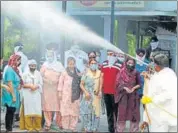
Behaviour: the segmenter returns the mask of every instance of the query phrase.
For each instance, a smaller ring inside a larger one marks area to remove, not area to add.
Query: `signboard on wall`
[[[82,0],[78,1],[72,1],[71,4],[72,4],[72,8],[110,8],[111,6],[111,0],[104,1],[92,0]],[[144,1],[115,1],[115,8],[143,8],[144,6]]]

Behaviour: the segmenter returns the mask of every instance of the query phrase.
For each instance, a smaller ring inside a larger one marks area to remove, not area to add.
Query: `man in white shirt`
[[[148,113],[145,112],[143,117],[144,121],[148,122],[150,125],[150,132],[177,132],[177,77],[173,70],[167,67],[165,67],[169,61],[168,60],[167,56],[163,54],[158,54],[153,57],[153,59],[155,71],[154,75],[150,78],[147,94],[142,98],[142,104],[146,104],[146,108]]]

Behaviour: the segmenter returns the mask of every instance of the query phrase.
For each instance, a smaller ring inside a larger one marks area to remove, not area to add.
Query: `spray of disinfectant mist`
[[[28,26],[38,31],[42,30],[44,32],[49,33],[53,33],[53,35],[57,38],[62,37],[69,38],[78,42],[83,45],[82,47],[90,46],[93,47],[98,47],[114,51],[120,53],[124,53],[122,50],[116,47],[109,42],[93,32],[85,26],[81,25],[81,24],[70,17],[66,15],[61,12],[54,10],[53,6],[50,3],[50,1],[44,1],[46,2],[40,1],[34,1],[36,2],[30,1],[1,1],[1,6],[4,12],[11,15],[18,17],[19,20]],[[127,55],[135,59],[135,58],[125,53]]]

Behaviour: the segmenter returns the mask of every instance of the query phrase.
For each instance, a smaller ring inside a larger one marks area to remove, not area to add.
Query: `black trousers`
[[[20,121],[20,116],[19,115],[20,111],[20,107],[17,109],[16,110],[14,116],[14,123]],[[21,106],[21,103],[20,99],[18,99],[20,104]],[[20,93],[19,96],[20,98]]]
[[[13,123],[14,116],[16,109],[15,107],[9,107],[7,104],[6,106],[7,110],[6,111],[5,120],[6,130],[8,131],[12,131]]]
[[[44,127],[45,121],[44,116],[44,112],[42,110],[42,122],[41,120],[42,124],[41,122],[42,127]]]
[[[107,115],[108,125],[108,129],[110,133],[114,133],[115,131],[114,121],[115,123],[117,119],[118,109],[118,104],[115,104],[114,97],[114,95],[110,94],[104,94],[104,98],[106,109]]]

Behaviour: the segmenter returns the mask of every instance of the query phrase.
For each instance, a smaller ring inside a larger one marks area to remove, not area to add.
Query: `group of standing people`
[[[69,130],[75,132],[79,118],[80,113],[81,115],[84,130],[89,131],[96,131],[99,126],[100,106],[100,102],[99,97],[101,97],[102,81],[102,75],[100,70],[98,70],[98,63],[94,58],[90,60],[87,68],[85,74],[80,72],[76,67],[76,62],[75,58],[71,57],[67,58],[67,67],[65,68],[61,63],[57,61],[56,54],[54,50],[49,50],[49,48],[46,52],[46,60],[38,72],[37,67],[37,62],[33,59],[28,61],[28,66],[24,72],[21,71],[21,56],[15,53],[9,58],[8,64],[5,68],[2,78],[2,104],[7,107],[6,114],[5,123],[7,131],[12,131],[15,111],[20,109],[19,115],[20,117],[20,130],[36,131],[40,131],[42,127],[42,112],[43,112],[45,123],[44,127],[45,131],[49,131],[51,127],[53,120],[55,119],[57,125],[60,129]],[[81,96],[82,92],[84,94]]]
[[[103,87],[104,98],[105,102],[108,121],[108,124],[109,132],[113,133],[114,132],[124,132],[124,131],[126,127],[126,121],[130,121],[130,132],[138,132],[139,130],[140,114],[140,99],[138,91],[141,87],[140,76],[139,72],[136,69],[136,61],[133,59],[125,56],[124,54],[120,53],[116,53],[109,51],[108,54],[108,60],[103,63],[102,70],[104,76]]]
[[[60,129],[75,132],[77,131],[77,124],[80,117],[82,124],[83,132],[97,132],[99,128],[102,109],[102,97],[104,100],[106,109],[108,124],[108,129],[110,133],[124,132],[126,125],[126,121],[130,121],[130,132],[139,132],[140,116],[141,115],[140,108],[140,101],[143,95],[144,81],[145,74],[139,74],[147,70],[145,63],[149,63],[146,59],[146,50],[142,49],[138,49],[136,52],[137,61],[121,53],[117,53],[108,50],[107,55],[107,60],[100,64],[99,59],[100,55],[99,52],[90,52],[88,55],[88,59],[83,73],[76,66],[77,60],[73,57],[68,57],[66,62],[67,66],[65,67],[58,61],[54,49],[48,49],[46,52],[46,60],[41,67],[39,72],[37,69],[37,62],[33,59],[28,61],[28,65],[25,71],[24,70],[21,74],[19,70],[22,60],[21,62],[22,57],[15,53],[10,57],[7,68],[4,72],[2,79],[2,103],[7,109],[5,118],[7,131],[12,131],[14,112],[20,108],[20,129],[24,130],[25,129],[29,131],[40,131],[42,127],[42,117],[44,117],[45,121],[44,127],[45,131],[49,131],[54,119],[56,124]],[[159,65],[161,60],[162,59],[156,60],[154,55],[152,63]],[[151,67],[155,68],[154,64]]]

